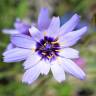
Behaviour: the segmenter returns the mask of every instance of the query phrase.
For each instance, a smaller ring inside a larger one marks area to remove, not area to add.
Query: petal
[[[59,31],[60,31],[60,34],[64,34],[68,32],[70,32],[75,28],[79,21],[80,17],[80,16],[76,14],[72,16],[70,20],[69,18],[69,21],[68,21],[63,25],[62,26]]]
[[[59,82],[61,82],[65,80],[65,74],[63,68],[56,63],[58,62],[52,62],[51,69],[52,72],[55,79]]]
[[[50,69],[50,63],[43,60],[42,59],[39,63],[40,67],[40,71],[43,76],[43,74],[46,75],[49,73]]]
[[[36,27],[32,26],[31,27],[30,29],[29,27],[29,31],[32,37],[35,33],[36,34],[40,33],[40,32]]]
[[[59,56],[66,58],[74,59],[75,58],[79,58],[79,52],[77,50],[70,48],[65,48],[61,50],[59,54]]]
[[[76,44],[76,43],[85,32],[87,32],[87,27],[84,27],[76,31],[69,32],[63,36],[63,35],[59,37],[59,41],[61,45],[61,46],[66,47],[72,46],[72,45]]]
[[[14,23],[14,28],[16,29],[20,29],[20,28],[22,24],[22,22],[20,18],[16,18],[16,19]]]
[[[23,76],[22,81],[23,82],[30,84],[31,84],[39,77],[40,73],[39,65],[38,64],[33,67],[27,70],[26,71]]]
[[[19,31],[21,33],[29,34],[28,33],[28,29],[30,28],[30,24],[28,24],[28,23],[23,21],[18,18],[17,18],[14,24],[15,29]]]
[[[14,46],[12,43],[9,43],[6,49],[7,50],[9,50],[15,47]]]
[[[35,42],[32,40],[33,39],[26,35],[15,35],[11,37],[11,42],[15,45],[19,47],[33,49],[31,48],[35,48]]]
[[[48,29],[49,30],[45,30],[47,31],[47,35],[51,37],[55,36],[55,38],[58,34],[58,31],[60,27],[60,18],[58,17],[53,17]]]
[[[70,21],[70,18],[76,13],[72,12],[66,12],[66,14],[65,12],[63,16],[60,16],[60,26],[61,26],[67,22],[69,19]]]
[[[65,71],[66,72],[73,75],[74,76],[82,80],[85,79],[85,72],[84,74],[83,70],[80,69],[72,60],[64,58],[60,58],[62,59],[59,59],[59,64],[61,62],[60,66],[61,65],[64,69]]]
[[[31,51],[31,50],[19,48],[14,48],[9,50],[8,50],[3,53],[4,58],[4,62],[16,62],[21,61],[27,58]]]
[[[39,31],[36,27],[32,26],[31,27],[30,29],[29,27],[29,31],[30,35],[34,38],[34,40],[38,41],[43,38],[43,36],[42,32]]]
[[[24,69],[28,69],[34,66],[39,63],[41,58],[38,54],[34,53],[35,54],[30,54],[27,60],[25,61],[23,65],[24,67]]]
[[[42,30],[47,29],[50,23],[50,20],[49,13],[47,8],[42,8],[40,11],[38,18],[38,26],[39,30]]]
[[[13,29],[3,29],[2,32],[6,34],[11,34],[12,35],[19,34],[21,33],[17,30]]]

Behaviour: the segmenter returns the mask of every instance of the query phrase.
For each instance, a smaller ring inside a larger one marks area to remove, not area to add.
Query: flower
[[[13,35],[18,34],[28,34],[29,29],[31,26],[31,25],[23,21],[18,18],[17,18],[15,22],[14,23],[14,29],[3,29],[2,31],[3,33],[12,35],[15,34]]]
[[[4,29],[2,30],[3,32],[4,33],[12,35],[12,34],[16,35],[14,34],[25,34],[30,36],[29,31],[30,26],[31,28],[31,24],[29,24],[23,21],[19,18],[18,17],[14,23],[14,29]],[[37,23],[37,28],[41,31],[48,28],[49,25],[51,20],[50,15],[47,8],[41,8],[38,18]],[[61,26],[71,18],[71,16],[75,13],[70,12],[68,14],[67,12],[64,16],[60,17],[60,26]],[[9,43],[6,49],[8,50],[17,47],[11,43]],[[85,26],[83,23],[83,26],[79,27],[78,26],[82,24],[80,23],[74,28],[77,29],[78,29]],[[77,59],[75,60],[75,59],[73,60],[77,62],[75,63],[78,65],[80,65],[79,62],[81,60]],[[43,21],[42,19],[43,17]],[[79,20],[78,18],[77,20]],[[34,34],[33,32],[32,34]],[[44,18],[45,17],[47,18]],[[78,21],[77,22],[78,24]]]
[[[49,72],[51,70],[54,77],[58,82],[61,82],[65,80],[65,72],[70,74],[82,80],[85,78],[85,74],[82,69],[75,64],[72,60],[72,59],[79,58],[79,52],[76,50],[72,48],[69,47],[73,46],[76,43],[87,30],[87,28],[86,26],[78,30],[74,31],[72,31],[75,27],[77,24],[79,20],[79,16],[76,14],[72,16],[72,17],[70,20],[60,27],[60,21],[59,17],[53,17],[50,24],[47,29],[41,30],[40,30],[33,26],[29,29],[30,35],[31,36],[25,35],[14,35],[11,37],[11,41],[16,47],[16,48],[9,50],[5,51],[3,54],[4,58],[4,62],[16,62],[20,61],[25,60],[24,65],[23,63],[24,68],[26,71],[23,76],[22,81],[26,83],[31,84],[38,78],[40,74],[45,75],[47,75]],[[40,21],[43,21],[43,17],[42,20]]]

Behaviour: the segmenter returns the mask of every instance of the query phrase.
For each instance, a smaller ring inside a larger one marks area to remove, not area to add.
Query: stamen
[[[46,53],[41,53],[44,55],[46,55]]]
[[[33,51],[35,51],[35,48],[30,49]]]
[[[60,45],[63,45],[67,42],[63,41],[65,42],[61,42]]]
[[[46,56],[50,59],[53,57],[51,56]]]
[[[44,46],[46,46],[46,43],[44,43]]]
[[[52,44],[56,44],[57,42],[56,40],[55,42],[51,42]]]
[[[60,50],[56,50],[54,51],[60,52]]]
[[[47,33],[47,32],[42,33],[44,34],[45,37]]]

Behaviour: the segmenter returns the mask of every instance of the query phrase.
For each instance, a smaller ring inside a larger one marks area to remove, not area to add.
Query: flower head
[[[53,17],[48,28],[43,28],[45,29],[41,30],[33,26],[29,29],[30,35],[31,36],[25,35],[13,35],[11,39],[12,45],[13,43],[16,47],[16,48],[9,50],[3,53],[5,63],[6,62],[15,62],[19,61],[26,60],[23,65],[26,72],[24,73],[22,81],[28,83],[28,84],[32,84],[39,76],[40,74],[47,75],[49,72],[51,70],[54,77],[58,82],[61,82],[65,80],[65,72],[66,72],[82,80],[83,79],[85,78],[85,74],[72,60],[72,59],[79,58],[79,52],[76,50],[72,48],[69,47],[73,46],[76,43],[87,30],[87,28],[86,26],[78,30],[74,31],[71,31],[74,29],[78,22],[80,17],[76,14],[72,16],[72,17],[70,20],[60,27],[60,21],[59,17]]]
[[[29,28],[32,26],[26,22],[24,22],[18,18],[17,18],[15,22],[14,23],[14,29],[3,29],[2,32],[8,34],[12,35],[15,34],[13,35],[18,34],[28,34]]]

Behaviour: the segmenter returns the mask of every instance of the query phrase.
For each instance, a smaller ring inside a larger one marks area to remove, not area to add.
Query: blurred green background
[[[96,0],[0,0],[0,96],[96,96]],[[36,21],[38,14],[39,11],[41,7],[48,7],[49,11],[51,15],[56,15],[62,16],[67,12],[75,12],[81,15],[81,20],[85,20],[89,25],[89,29],[87,34],[80,40],[76,46],[73,47],[78,48],[76,49],[80,50],[80,54],[81,56],[85,61],[86,62],[85,69],[87,76],[86,80],[82,81],[81,81],[70,76],[64,83],[60,84],[55,81],[52,77],[52,75],[47,76],[43,76],[38,79],[35,83],[31,85],[23,84],[21,81],[22,75],[24,72],[22,65],[22,62],[18,63],[3,63],[2,53],[3,53],[6,47],[9,42],[9,35],[3,34],[2,31],[3,28],[12,28],[15,20],[18,17],[22,19],[25,19],[32,22],[36,22]]]

